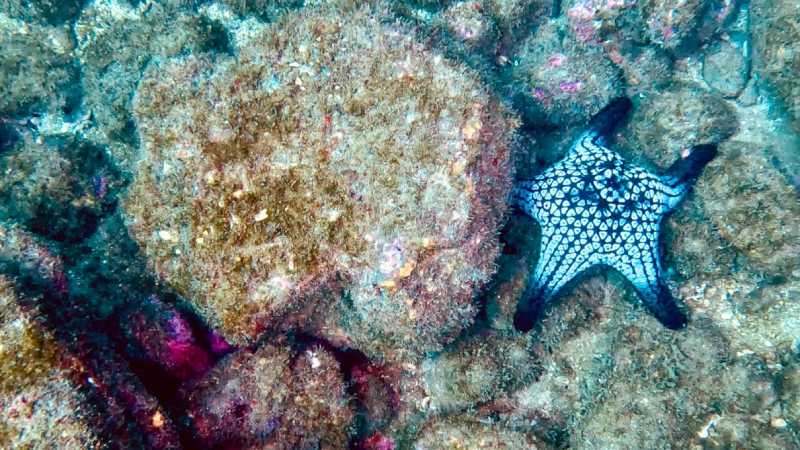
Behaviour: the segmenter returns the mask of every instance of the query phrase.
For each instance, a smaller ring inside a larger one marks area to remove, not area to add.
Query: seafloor
[[[275,0],[0,0],[0,449],[566,449],[800,449],[800,3],[794,0],[530,0],[420,1]],[[527,334],[516,330],[511,319],[540,252],[538,222],[507,206],[514,180],[531,178],[562,157],[595,114],[618,96],[631,99],[633,111],[614,133],[614,147],[626,160],[659,174],[700,144],[718,145],[718,155],[703,171],[690,194],[661,224],[660,243],[666,285],[690,320],[684,329],[670,330],[653,317],[624,276],[600,266],[569,284]]]

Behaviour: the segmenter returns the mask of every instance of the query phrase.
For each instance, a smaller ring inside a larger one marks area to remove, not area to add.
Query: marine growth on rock
[[[289,15],[252,37],[236,56],[185,56],[151,61],[137,90],[133,108],[143,152],[124,205],[130,229],[159,276],[191,302],[228,340],[249,345],[305,302],[312,302],[320,286],[340,279],[349,306],[341,325],[356,346],[375,356],[436,349],[470,323],[476,312],[472,297],[493,271],[493,260],[499,249],[496,235],[510,181],[509,156],[515,121],[470,72],[413,40],[401,23],[387,23],[381,10],[365,6],[335,14],[326,8]]]

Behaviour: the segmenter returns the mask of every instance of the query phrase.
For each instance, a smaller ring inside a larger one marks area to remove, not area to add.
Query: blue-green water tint
[[[0,5],[0,301],[0,371],[6,380],[32,379],[0,388],[0,448],[23,448],[30,443],[53,448],[307,448],[406,449],[463,448],[800,448],[800,58],[800,17],[795,0],[685,0],[681,1],[573,0],[372,1],[375,27],[390,24],[418,41],[431,60],[418,70],[436,72],[437,65],[452,65],[482,85],[476,96],[498,99],[517,120],[509,179],[532,179],[563,158],[594,115],[615,98],[630,98],[633,111],[610,138],[624,159],[659,174],[697,146],[714,145],[719,149],[683,202],[663,220],[658,249],[663,256],[663,284],[688,319],[685,329],[671,330],[650,316],[627,278],[607,267],[597,267],[577,277],[523,334],[514,328],[514,311],[539,257],[541,231],[537,222],[508,209],[498,233],[496,272],[490,280],[469,279],[475,291],[462,327],[437,342],[441,350],[410,358],[400,344],[392,358],[375,358],[348,335],[346,311],[354,308],[345,273],[314,297],[329,309],[302,304],[247,348],[233,346],[162,276],[165,269],[146,259],[122,208],[144,146],[133,103],[145,70],[159,60],[198,56],[214,64],[231,64],[246,46],[275,41],[316,52],[314,36],[288,35],[282,27],[283,18],[325,7],[330,20],[315,33],[346,26],[358,2],[346,1],[248,1],[8,0]],[[436,133],[448,125],[441,117],[415,121],[408,104],[373,104],[363,98],[358,105],[318,114],[321,128],[367,108],[384,108]],[[278,60],[263,60],[263,88],[268,93],[303,81],[272,70]],[[393,84],[402,61],[374,60],[374,78]],[[397,266],[412,279],[440,249],[425,249],[413,264]],[[366,135],[381,132],[377,121],[373,129],[329,139],[362,146]],[[420,299],[409,298],[402,315],[433,314]],[[337,83],[334,57],[320,72],[327,83]],[[48,335],[67,360],[53,357],[41,335]],[[465,123],[453,144],[481,128]],[[425,97],[413,108],[425,109],[441,99]],[[186,76],[199,86],[207,74]],[[349,43],[340,42],[337,52],[344,58]],[[551,238],[566,242],[559,228]]]

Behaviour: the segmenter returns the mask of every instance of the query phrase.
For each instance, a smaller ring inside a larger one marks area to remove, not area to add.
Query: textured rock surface
[[[800,448],[800,217],[797,94],[797,3],[792,1],[680,0],[401,0],[397,1],[259,0],[4,0],[0,15],[0,448],[355,448],[364,450],[508,448]],[[513,330],[511,319],[537,253],[539,230],[533,221],[512,213],[497,240],[509,179],[530,177],[560,157],[591,115],[614,95],[632,98],[637,112],[615,137],[619,151],[632,161],[666,167],[694,143],[720,142],[720,151],[682,205],[664,221],[664,269],[670,291],[690,311],[689,327],[671,334],[648,315],[621,275],[600,271],[575,282],[526,336]],[[495,98],[513,100],[524,123],[513,137],[516,124]],[[132,193],[118,209],[117,200],[132,181]],[[244,344],[229,346],[216,329]],[[751,40],[754,50],[750,80],[747,67]]]
[[[93,414],[93,409],[74,382],[82,370],[80,364],[63,351],[52,335],[44,329],[32,311],[24,311],[9,279],[0,275],[0,413],[3,417],[0,423],[0,448],[37,448],[43,444],[49,448],[81,449],[94,448],[102,443],[92,428],[92,420],[87,421],[85,416]]]
[[[77,88],[79,71],[70,53],[74,45],[67,27],[53,27],[36,24],[28,24],[21,20],[6,15],[4,10],[0,15],[0,45],[3,49],[0,59],[0,118],[28,116],[32,113],[73,112],[80,102],[80,93]]]
[[[767,0],[757,0],[752,2],[751,12],[754,59],[754,66],[762,76],[766,85],[779,100],[792,119],[795,129],[800,131],[800,80],[797,76],[800,66],[800,14],[797,3],[792,0],[771,1]]]
[[[703,78],[711,87],[725,97],[736,97],[744,88],[749,78],[750,63],[742,43],[737,44],[729,41],[720,41],[707,50],[703,60]]]
[[[585,46],[570,36],[565,36],[563,21],[553,20],[544,24],[520,46],[511,69],[517,105],[525,112],[528,119],[534,122],[545,122],[557,125],[575,124],[587,120],[612,99],[621,93],[621,73],[606,57],[601,49]]]
[[[647,161],[666,168],[681,156],[681,152],[695,145],[721,142],[733,135],[739,129],[738,119],[733,109],[718,95],[708,92],[693,84],[677,84],[661,90],[652,92],[640,100],[636,106],[626,129],[620,130],[619,142],[622,147],[645,157]]]
[[[413,448],[417,450],[442,450],[449,449],[470,450],[489,449],[518,450],[529,449],[534,450],[548,448],[541,444],[533,437],[522,432],[506,429],[496,426],[483,424],[470,420],[470,416],[458,417],[438,422],[423,430],[418,440],[414,443]]]
[[[339,365],[330,353],[320,348],[312,347],[297,355],[287,348],[267,344],[253,352],[245,349],[230,355],[203,379],[187,387],[187,408],[193,440],[202,448],[270,448],[283,449],[306,448],[346,448],[353,413],[349,406]]]
[[[475,313],[473,291],[488,279],[497,250],[495,236],[509,182],[509,137],[516,124],[469,75],[413,41],[400,26],[380,24],[379,12],[364,7],[339,16],[323,10],[288,16],[277,25],[292,39],[277,39],[268,31],[254,38],[237,58],[184,57],[153,62],[142,80],[134,104],[144,154],[125,205],[133,236],[142,244],[158,275],[198,306],[203,315],[228,338],[238,343],[250,342],[333,277],[343,277],[351,306],[343,324],[355,344],[369,353],[386,356],[394,349],[435,349],[470,322]]]
[[[710,167],[706,180],[698,190],[698,194],[704,199],[704,207],[720,234],[738,250],[746,255],[750,263],[764,273],[783,274],[796,270],[800,252],[800,228],[796,222],[800,217],[800,206],[796,192],[769,159],[770,147],[746,142],[732,141],[722,147],[724,155]],[[750,169],[742,171],[743,166]]]
[[[482,333],[463,341],[435,357],[424,360],[422,366],[426,392],[430,398],[430,407],[433,411],[445,413],[461,410],[501,396],[528,380],[532,374],[530,369],[533,364],[528,341],[523,337],[511,336],[500,333]]]

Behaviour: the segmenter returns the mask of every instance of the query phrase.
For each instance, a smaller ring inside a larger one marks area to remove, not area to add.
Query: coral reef
[[[312,346],[297,354],[284,346],[267,344],[255,351],[241,350],[228,356],[201,380],[186,387],[187,413],[191,423],[191,434],[200,448],[270,448],[283,449],[306,448],[345,448],[350,430],[349,425],[353,418],[353,412],[349,405],[339,365],[330,353],[321,348]]]
[[[364,6],[338,16],[324,9],[284,16],[276,25],[292,39],[277,39],[271,29],[255,37],[235,58],[190,56],[152,62],[133,100],[143,155],[125,203],[130,228],[159,275],[197,307],[207,319],[234,343],[250,342],[306,300],[319,286],[340,277],[346,280],[342,324],[355,346],[379,358],[439,348],[470,322],[475,313],[472,293],[487,280],[498,248],[494,233],[500,219],[509,182],[508,154],[515,122],[470,76],[413,41],[398,25],[381,25],[379,11]]]

